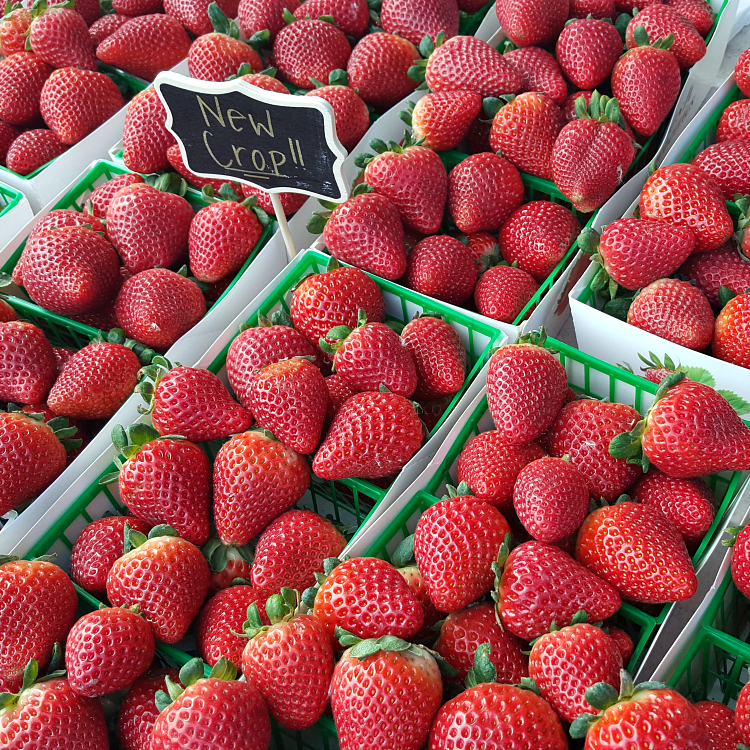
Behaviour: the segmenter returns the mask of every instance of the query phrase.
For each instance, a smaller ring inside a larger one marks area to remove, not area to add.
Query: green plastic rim
[[[7,185],[0,183],[0,217],[4,216],[19,204],[23,197],[23,194],[19,191]]]

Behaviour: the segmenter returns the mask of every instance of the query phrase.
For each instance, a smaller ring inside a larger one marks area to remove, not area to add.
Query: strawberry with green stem
[[[371,20],[370,5],[376,6],[376,0],[369,4],[367,0],[305,0],[304,7],[301,6],[294,11],[295,18],[299,19],[307,17],[319,18],[323,16],[331,16],[338,27],[349,37],[357,39],[363,36],[367,31],[368,24]]]
[[[678,271],[682,277],[694,283],[706,296],[714,309],[720,309],[719,290],[723,285],[736,294],[740,294],[750,287],[750,261],[742,250],[738,248],[735,242],[730,240],[722,246],[714,250],[691,255]],[[741,217],[738,222],[742,225],[743,221]]]
[[[209,586],[209,596],[239,582],[250,583],[253,560],[253,552],[249,546],[227,546],[222,544],[218,535],[213,535],[200,549],[208,561],[211,572],[211,578]]]
[[[719,289],[719,299],[723,306],[716,319],[712,349],[713,355],[724,361],[746,368],[750,368],[750,289],[746,289],[744,293],[734,295],[733,291],[724,286]]]
[[[74,2],[67,0],[48,8],[47,0],[35,0],[31,10],[32,21],[26,43],[26,49],[34,52],[40,59],[58,69],[72,67],[95,71],[97,66],[97,62],[87,25],[82,16],[73,9]]]

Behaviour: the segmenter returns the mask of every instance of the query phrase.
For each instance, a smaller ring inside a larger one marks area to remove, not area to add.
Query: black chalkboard
[[[284,95],[259,89],[239,80],[217,83],[196,80],[172,73],[162,73],[156,79],[155,86],[167,110],[167,127],[177,137],[187,168],[199,175],[244,182],[271,192],[294,191],[336,201],[346,200],[348,193],[342,170],[346,152],[336,138],[332,107],[321,98]]]

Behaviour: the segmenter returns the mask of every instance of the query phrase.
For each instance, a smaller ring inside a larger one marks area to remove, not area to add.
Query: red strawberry
[[[714,321],[713,313],[707,299],[703,293],[688,282],[674,279],[660,279],[648,285],[637,294],[628,310],[627,322],[636,327],[684,347],[699,351],[709,346],[713,337]]]
[[[750,704],[749,706],[750,690],[745,684],[738,695],[735,711],[735,723],[738,730],[743,741],[750,740]]]
[[[124,123],[123,138],[123,160],[126,166],[136,172],[147,174],[163,170],[168,168],[167,150],[176,143],[174,135],[166,129],[166,111],[154,88],[149,87],[142,92],[136,94],[129,104]]]
[[[283,10],[288,9],[292,12],[296,11],[300,4],[299,0],[240,0],[238,11],[238,20],[243,35],[248,39],[257,33],[268,30],[269,34],[269,41],[273,41],[276,35],[286,24],[283,15]]]
[[[745,97],[750,95],[750,53],[746,49],[739,57],[734,68],[735,80],[738,87]]]
[[[96,55],[101,61],[122,69],[131,74],[149,81],[153,80],[159,72],[170,69],[187,56],[190,46],[190,40],[181,23],[171,16],[162,14],[151,14],[134,18],[125,24],[99,44],[96,50]]]
[[[32,18],[30,9],[19,7],[6,13],[3,19],[0,23],[0,54],[6,58],[14,54],[24,51],[25,47],[26,36],[30,26]]]
[[[558,547],[531,540],[516,547],[504,561],[501,557],[498,563],[495,595],[499,617],[507,630],[524,640],[530,641],[548,632],[553,622],[562,627],[570,624],[578,611],[584,610],[591,621],[600,621],[615,614],[621,605],[620,597],[614,587],[588,570]],[[507,547],[503,552],[507,555]]]
[[[570,5],[569,18],[587,18],[590,14],[595,18],[606,18],[615,19],[617,11],[614,0],[570,0]]]
[[[0,322],[9,322],[18,320],[18,317],[14,309],[8,302],[4,300],[0,300]],[[55,351],[56,347],[53,347],[53,351]]]
[[[507,50],[503,55],[503,60],[521,76],[523,82],[521,92],[535,91],[548,95],[557,105],[562,106],[567,98],[567,84],[555,57],[545,50],[538,47],[527,47],[515,48],[511,42],[506,41]]]
[[[209,565],[211,569],[211,577],[209,585],[209,596],[238,583],[240,581],[247,583],[251,581],[252,563],[252,555],[243,547],[225,547],[216,535],[203,547],[202,551],[209,561]],[[208,555],[206,547],[214,545],[214,554]]]
[[[90,612],[79,619],[68,634],[65,651],[65,665],[70,686],[78,694],[93,697],[108,694],[129,686],[149,668],[155,653],[155,642],[149,623],[131,610],[109,607]]]
[[[0,121],[0,166],[6,166],[7,153],[14,140],[20,135],[20,131],[14,126]]]
[[[63,7],[52,7],[47,9],[46,1],[32,8],[32,21],[28,38],[30,48],[40,59],[56,68],[72,67],[95,71],[97,63],[92,41],[88,32],[88,26],[80,14],[71,9]]]
[[[696,156],[691,163],[699,167],[720,186],[726,200],[732,200],[737,193],[743,194],[750,193],[750,143],[740,140],[731,140],[711,145]]]
[[[206,186],[210,186],[213,192],[219,194],[226,183],[226,179],[218,179],[202,177],[190,171],[187,167],[181,154],[179,145],[175,144],[168,148],[166,154],[169,165],[181,176],[185,179],[188,184],[200,190]],[[230,185],[236,193],[242,194],[242,190],[238,184],[234,183]],[[285,88],[283,93],[288,93]],[[209,196],[204,195],[204,199]],[[278,83],[283,87],[283,84]]]
[[[244,632],[250,638],[242,654],[242,672],[249,685],[255,686],[264,698],[273,717],[281,726],[294,730],[308,729],[322,716],[327,706],[329,688],[334,666],[334,654],[331,638],[324,624],[311,614],[298,614],[299,593],[286,588],[268,600],[266,607],[271,626],[263,626],[257,605],[250,606]]]
[[[550,351],[543,348],[544,338],[532,336],[520,339],[516,344],[499,347],[491,357],[487,378],[487,397],[488,407],[499,434],[512,444],[521,445],[536,439],[550,427],[563,404],[567,388],[567,375],[565,369]]]
[[[628,52],[619,59],[612,70],[611,80],[612,94],[618,101],[621,112],[628,124],[640,135],[649,136],[655,132],[670,112],[679,95],[681,84],[680,67],[675,56],[668,50],[668,40],[659,40],[650,46],[645,29],[641,34],[639,25],[636,30],[635,40],[638,46]]]
[[[144,179],[141,175],[129,173],[125,173],[116,176],[101,185],[97,187],[89,197],[90,205],[93,216],[99,219],[105,219],[107,210],[111,201],[114,196],[121,188],[131,184],[139,183],[143,183]],[[86,217],[86,221],[93,224],[90,217]]]
[[[250,84],[262,89],[279,93],[287,94],[289,91],[285,85],[275,78],[276,73],[275,69],[267,69],[268,73],[254,73],[249,65],[241,65],[238,71],[237,77]],[[241,185],[245,190],[251,187],[248,185]],[[294,192],[286,195],[295,196]],[[233,80],[232,76],[227,80]]]
[[[420,448],[423,438],[423,426],[411,402],[399,395],[385,392],[366,392],[357,394],[348,400],[337,413],[326,437],[315,455],[313,462],[313,471],[319,478],[332,480],[354,477],[366,479],[378,479],[388,477],[401,469]]]
[[[750,293],[745,293],[732,298],[721,311],[716,319],[712,351],[717,358],[750,369]]]
[[[66,151],[67,148],[53,131],[43,129],[27,130],[17,137],[10,146],[6,156],[6,164],[9,170],[24,176],[36,171]]]
[[[474,294],[474,302],[481,315],[507,323],[513,323],[518,317],[538,290],[539,286],[533,277],[528,273],[519,268],[505,265],[500,265],[489,268],[482,276],[476,286]]]
[[[418,46],[426,35],[434,41],[441,30],[446,38],[455,37],[459,32],[459,10],[456,0],[383,0],[380,12],[380,24],[385,31],[405,38]]]
[[[520,0],[499,0],[495,8],[498,20],[510,40],[518,46],[548,46],[555,41],[562,30],[568,17],[569,6],[565,0],[537,0],[531,3],[525,3]]]
[[[366,33],[369,21],[369,9],[366,0],[304,0],[303,4],[293,13],[298,20],[308,16],[315,19],[325,16],[332,16],[335,23],[347,36],[358,38]]]
[[[133,547],[114,563],[109,573],[107,581],[107,596],[114,606],[131,606],[138,605],[143,616],[151,626],[156,639],[164,643],[176,643],[184,636],[192,620],[199,611],[207,592],[210,573],[207,563],[196,546],[174,535],[174,530],[163,525],[153,528],[148,538],[133,531],[129,532],[126,548]]]
[[[269,214],[274,214],[274,208],[271,202],[270,195],[267,191],[247,185],[242,185],[241,188],[245,198],[256,197],[257,205]],[[278,194],[283,209],[286,216],[290,216],[300,209],[307,200],[309,196],[302,194],[284,192]]]
[[[717,143],[735,139],[746,141],[750,139],[750,100],[746,99],[742,99],[728,105],[722,113],[716,128],[715,138]]]
[[[236,19],[238,12],[239,0],[185,0],[164,0],[164,9],[165,13],[172,16],[182,23],[186,30],[200,38],[203,35],[211,35],[214,30],[226,35],[225,24],[226,19]],[[224,48],[229,55],[238,50],[235,44]],[[239,28],[233,21],[229,21],[237,31],[236,39],[239,39]],[[226,80],[224,79],[203,79],[207,80]],[[235,68],[230,74],[237,73]],[[211,7],[216,1],[216,8]],[[218,24],[222,28],[217,28]],[[260,62],[258,57],[256,62]]]
[[[497,670],[497,677],[502,683],[517,684],[528,675],[528,659],[523,655],[521,641],[501,627],[497,621],[494,605],[486,601],[460,611],[449,614],[440,627],[440,633],[434,649],[457,671],[457,680],[462,681],[466,679],[474,663],[474,656],[477,649],[481,644],[489,644],[491,648],[489,656],[491,662]]]
[[[620,672],[623,666],[622,656],[615,642],[600,628],[574,618],[574,624],[558,629],[553,625],[552,632],[541,636],[532,646],[529,658],[529,675],[539,688],[542,696],[546,699],[564,721],[571,722],[584,713],[596,714],[597,710],[590,705],[585,696],[587,690],[600,682],[605,682],[617,691],[620,686]]]
[[[436,151],[443,151],[456,148],[464,138],[469,128],[480,113],[482,106],[482,97],[474,91],[447,91],[440,93],[430,93],[415,102],[407,102],[407,111],[399,114],[410,125],[416,138],[424,141],[423,145]]]
[[[479,275],[483,274],[487,269],[498,262],[499,258],[499,248],[497,238],[490,234],[483,232],[469,234],[465,239],[465,244],[472,253],[477,264]]]
[[[103,16],[95,21],[89,28],[89,34],[94,45],[95,50],[101,42],[112,34],[131,19],[131,16],[112,13]],[[159,5],[161,5],[161,0],[159,0]]]
[[[39,102],[44,83],[53,71],[53,67],[31,52],[24,51],[13,54],[0,62],[0,118],[7,123],[24,126],[34,124],[40,115]]]
[[[575,103],[578,98],[583,97],[587,108],[587,110],[594,91],[577,91],[569,96],[561,107],[564,115],[567,122],[577,119],[577,115],[575,111]]]
[[[552,179],[552,153],[556,138],[565,124],[565,119],[561,111],[549,96],[537,93],[525,93],[518,96],[512,101],[499,108],[494,116],[490,137],[490,143],[493,151],[499,151],[520,170],[545,179]]]
[[[130,16],[141,16],[163,12],[163,4],[162,0],[113,0],[112,6],[116,13],[124,14]]]
[[[297,503],[307,490],[310,480],[310,471],[303,457],[295,451],[285,446],[265,431],[250,431],[236,435],[221,447],[214,462],[214,511],[216,527],[223,544],[245,545],[272,521]]]
[[[0,401],[9,402],[36,403],[45,401],[47,394],[57,375],[56,362],[52,348],[41,330],[30,323],[21,321],[0,322]]]
[[[327,413],[327,421],[330,423],[347,400],[357,393],[357,392],[345,379],[336,373],[334,373],[324,378],[329,392],[329,401]]]
[[[270,623],[265,614],[265,606],[270,590],[265,591],[246,585],[233,585],[218,592],[205,603],[198,618],[196,628],[196,647],[199,654],[209,665],[213,666],[223,657],[240,669],[243,651],[247,643],[247,638],[241,635],[249,607],[254,604],[258,605],[264,625]]]
[[[634,643],[628,634],[622,629],[606,623],[604,630],[609,633],[610,637],[616,644],[622,656],[623,663],[627,664],[634,651]]]
[[[354,47],[346,67],[349,78],[349,85],[356,90],[364,101],[381,110],[389,108],[411,93],[418,83],[409,77],[408,72],[420,54],[411,42],[396,35],[385,33],[365,35]]]
[[[517,263],[520,269],[530,274],[541,283],[553,272],[575,241],[580,231],[580,223],[570,210],[563,205],[546,201],[532,201],[517,209],[503,225],[499,237],[500,250],[503,258],[510,263]]]
[[[735,723],[735,712],[727,706],[718,702],[708,700],[693,704],[700,713],[707,728],[713,750],[735,750],[742,739]]]
[[[464,244],[455,238],[445,235],[435,235],[420,240],[409,255],[406,273],[402,281],[404,285],[421,293],[460,306],[470,298],[476,285],[477,267],[473,255]]]
[[[672,7],[677,13],[690,21],[702,37],[706,37],[713,27],[715,20],[715,14],[709,3],[704,0],[668,0],[668,5]]]
[[[616,27],[607,21],[584,17],[569,24],[562,30],[556,44],[556,56],[563,73],[579,89],[593,89],[609,79],[615,64],[622,54],[622,41]]]
[[[352,264],[366,271],[391,280],[399,279],[405,272],[407,263],[403,227],[398,209],[387,197],[373,192],[365,183],[356,187],[349,199],[329,212],[325,211],[316,212],[308,223],[308,232],[317,233],[323,228],[323,237],[328,252],[342,262]]]
[[[77,600],[75,588],[69,578],[59,567],[48,561],[42,560],[27,561],[12,558],[0,564],[0,590],[4,591],[0,619],[0,689],[8,694],[21,689],[25,669],[30,659],[37,660],[44,668],[50,662],[55,643],[64,643],[68,633],[76,619]],[[2,723],[0,723],[0,737],[2,732]]]
[[[679,163],[658,168],[647,180],[642,190],[639,204],[640,218],[658,220],[687,227],[693,232],[696,241],[693,253],[719,248],[731,237],[733,230],[732,219],[727,210],[722,192],[718,184],[699,167]]]

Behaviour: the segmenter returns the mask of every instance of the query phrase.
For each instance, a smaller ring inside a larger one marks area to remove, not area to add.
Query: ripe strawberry
[[[580,231],[580,223],[574,214],[565,206],[547,201],[532,201],[517,209],[503,225],[499,237],[500,250],[503,258],[510,263],[517,263],[520,269],[530,274],[539,282],[543,282],[555,269],[575,241]]]
[[[24,672],[24,682],[19,695],[9,694],[0,716],[0,744],[8,750],[35,750],[46,745],[61,750],[99,750],[109,746],[106,720],[98,701],[76,694],[66,679],[58,677],[35,683],[39,667],[33,658]]]
[[[91,193],[87,202],[87,207],[89,207],[94,217],[101,219],[105,219],[107,210],[111,201],[114,196],[121,188],[131,184],[137,183],[141,184],[145,181],[141,175],[129,173],[125,173],[116,176],[99,186]],[[85,219],[93,225],[89,216]]]
[[[401,469],[421,447],[423,436],[422,424],[411,402],[399,395],[386,392],[366,392],[357,394],[348,400],[337,413],[326,437],[316,453],[313,462],[313,471],[319,478],[333,480],[352,477],[367,479],[378,479],[388,477]]]
[[[0,23],[0,54],[6,58],[14,54],[24,51],[26,38],[32,18],[30,9],[20,7],[8,11]]]
[[[207,601],[201,610],[196,627],[196,646],[198,653],[209,665],[213,666],[223,657],[240,669],[243,651],[248,641],[242,634],[249,607],[254,604],[258,605],[263,624],[271,624],[265,614],[265,606],[270,590],[263,590],[246,585],[233,585],[218,592]]]
[[[316,212],[308,223],[308,232],[319,233],[322,229],[327,251],[341,262],[352,264],[366,271],[390,280],[399,279],[405,272],[407,263],[403,228],[398,208],[385,196],[373,192],[365,183],[357,186],[348,200],[329,211]]]
[[[224,22],[228,19],[236,19],[238,12],[239,0],[176,0],[164,0],[164,12],[172,16],[182,23],[186,30],[200,38],[203,35],[211,35],[214,30],[226,35]],[[235,27],[238,35],[234,38],[239,39],[239,28],[233,20],[229,23]],[[233,45],[226,48],[228,53],[231,48],[233,52],[239,48]],[[216,1],[216,8],[210,7]],[[217,21],[222,28],[216,28]],[[226,80],[224,79],[203,79],[207,80]],[[230,74],[237,73],[235,68]]]
[[[210,186],[214,193],[220,194],[226,181],[225,179],[218,179],[202,177],[190,171],[187,167],[181,154],[179,145],[175,144],[167,149],[166,156],[169,164],[179,175],[183,177],[188,184],[202,191],[205,186]],[[238,184],[232,182],[231,186],[236,194],[242,194],[242,190]],[[204,199],[210,196],[204,194]],[[283,93],[288,93],[285,88]]]
[[[465,681],[473,665],[475,652],[481,644],[489,644],[491,648],[489,656],[491,662],[497,670],[497,679],[503,683],[512,684],[520,683],[521,679],[528,676],[528,661],[522,652],[522,642],[497,623],[494,605],[488,602],[483,602],[460,611],[449,614],[440,627],[439,636],[434,648],[457,672],[456,680]]]
[[[444,151],[456,148],[464,138],[469,128],[480,113],[482,106],[482,97],[474,91],[446,91],[441,93],[429,93],[416,102],[407,102],[407,110],[399,114],[403,120],[412,127],[415,138],[424,141],[423,145],[435,151]]]
[[[56,68],[72,67],[95,71],[97,63],[92,41],[88,32],[88,26],[80,14],[71,9],[63,7],[47,7],[47,3],[43,2],[32,7],[32,21],[28,38],[30,48],[40,59]]]
[[[196,546],[176,536],[174,530],[167,526],[159,526],[152,528],[148,538],[130,529],[125,547],[128,551],[114,563],[108,575],[107,594],[110,601],[116,607],[138,605],[143,616],[152,628],[155,638],[161,642],[172,644],[181,640],[205,599],[210,575],[208,564]]]
[[[607,21],[584,17],[565,26],[556,42],[556,54],[559,65],[566,77],[578,88],[592,90],[609,79],[615,64],[622,54],[622,41],[616,27]]]
[[[628,52],[619,59],[612,70],[611,80],[612,94],[618,101],[622,115],[635,132],[641,135],[650,136],[655,132],[670,112],[679,95],[681,84],[680,67],[675,57],[669,50],[668,40],[659,40],[650,46],[645,29],[641,34],[639,25],[636,30],[634,40],[638,46]]]
[[[746,99],[742,99],[728,105],[722,113],[716,128],[715,138],[717,143],[735,139],[746,141],[750,139],[750,100]]]
[[[17,128],[7,123],[0,122],[0,165],[6,166],[7,153],[14,140],[19,136],[21,131]]]
[[[695,239],[690,229],[681,225],[670,225],[664,222],[634,218],[625,218],[612,221],[600,235],[592,228],[584,229],[578,240],[580,249],[593,256],[592,261],[602,265],[591,288],[601,289],[607,286],[613,298],[619,284],[632,292],[669,276],[689,257],[695,246]],[[703,258],[701,253],[696,259]]]
[[[487,232],[471,233],[465,237],[465,243],[468,248],[474,257],[480,275],[484,273],[488,268],[496,264],[499,260],[500,256],[497,238]],[[463,243],[464,238],[460,238]]]
[[[518,0],[499,0],[495,8],[498,20],[510,40],[518,46],[548,46],[555,41],[562,30],[568,17],[568,3],[563,0],[538,0],[532,3],[525,3]]]
[[[508,218],[523,202],[524,186],[519,172],[511,162],[495,154],[483,153],[470,156],[451,170],[448,181],[448,209],[459,230],[466,233],[485,232],[498,232]]]
[[[53,131],[44,129],[36,129],[26,131],[17,137],[9,147],[6,157],[6,164],[8,169],[20,175],[28,175],[47,164],[58,156],[65,152],[67,148]]]
[[[129,686],[139,677],[147,671],[154,657],[155,647],[154,637],[148,622],[132,610],[110,607],[93,611],[80,618],[72,628],[67,639],[65,653],[65,665],[69,684],[76,693],[90,697],[102,696]]]
[[[274,208],[271,202],[270,195],[267,191],[259,188],[254,188],[248,185],[242,185],[241,188],[245,198],[254,197],[256,198],[258,206],[269,214],[274,214]],[[298,211],[307,200],[309,196],[302,194],[284,192],[278,194],[280,200],[285,214],[288,217]]]
[[[54,644],[64,642],[76,618],[77,600],[75,588],[69,578],[59,567],[48,561],[42,560],[28,561],[10,557],[0,564],[0,590],[4,591],[0,613],[0,690],[11,694],[21,688],[26,666],[32,658],[46,668],[52,656]]]
[[[332,16],[336,25],[347,35],[358,39],[366,33],[370,18],[368,5],[366,0],[304,0],[303,4],[293,13],[298,20],[309,16],[315,19],[325,16]]]
[[[345,379],[336,373],[334,373],[324,378],[329,392],[329,402],[327,412],[327,423],[330,423],[347,400],[357,393],[357,392]]]
[[[275,78],[276,73],[276,69],[266,69],[267,73],[256,73],[252,72],[252,67],[248,65],[241,65],[238,70],[237,77],[250,84],[262,89],[279,93],[287,94],[289,91],[285,85]],[[250,185],[241,185],[245,189],[250,188]],[[233,76],[230,76],[228,80],[234,80]],[[295,196],[294,192],[287,195]]]
[[[748,176],[750,169],[750,143],[740,140],[731,140],[713,144],[698,154],[691,163],[699,167],[720,186],[727,201],[732,200],[737,193],[743,194],[750,193],[750,180]]]
[[[434,41],[441,30],[445,38],[455,37],[459,32],[459,10],[456,0],[384,0],[380,12],[380,24],[385,31],[405,38],[418,46],[426,35]]]
[[[219,591],[241,582],[250,584],[252,569],[252,555],[249,549],[242,547],[224,547],[217,535],[211,537],[207,543],[202,548],[202,552],[209,562],[209,566],[211,570],[211,575],[208,595],[212,596]]]
[[[34,403],[43,402],[57,375],[55,358],[51,346],[41,330],[30,323],[22,321],[0,322],[0,401],[9,402]]]
[[[735,724],[735,712],[723,703],[707,700],[694,704],[695,708],[699,711],[706,725],[711,742],[709,746],[716,750],[736,750],[737,744],[742,741],[741,736]]]
[[[9,124],[22,126],[35,124],[40,114],[39,103],[44,83],[53,71],[53,67],[31,52],[24,51],[13,54],[0,62],[0,118]]]
[[[114,13],[102,16],[89,26],[89,34],[94,45],[95,50],[101,42],[112,34],[131,19],[131,16]],[[159,4],[161,7],[161,0],[159,0]]]
[[[655,43],[659,39],[663,39],[670,35],[674,37],[674,42],[669,48],[683,71],[691,67],[706,55],[706,43],[691,22],[670,5],[660,3],[656,3],[640,10],[629,23],[626,31],[625,40],[627,49],[632,49],[638,45],[635,39],[635,30],[640,27],[644,28],[651,43]]]
[[[750,369],[750,293],[744,293],[732,298],[723,308],[716,319],[714,337],[712,344],[712,352],[717,358]]]
[[[171,16],[159,13],[137,17],[126,23],[100,43],[96,50],[96,56],[101,61],[122,69],[131,74],[149,81],[153,80],[159,72],[170,69],[187,56],[190,46],[190,40],[181,23]]]
[[[720,247],[731,237],[733,230],[732,219],[728,212],[721,189],[715,181],[701,169],[693,165],[679,163],[658,168],[648,179],[641,192],[639,206],[640,218],[658,220],[687,227],[695,236],[695,247],[693,252],[702,252]]]
[[[736,727],[743,741],[750,740],[750,707],[749,703],[750,695],[750,690],[746,684],[741,690],[737,698],[735,710],[735,721]]]
[[[616,18],[617,11],[614,0],[570,0],[569,18],[586,18],[590,15],[598,19],[608,18],[612,19]]]
[[[605,624],[603,628],[609,634],[611,639],[615,642],[622,656],[623,663],[627,664],[634,651],[634,644],[627,632],[617,627],[610,624]]]
[[[404,285],[423,294],[460,306],[470,298],[476,286],[477,268],[473,255],[464,244],[455,238],[447,235],[435,235],[420,240],[409,255],[406,273],[402,281]]]
[[[250,638],[242,654],[242,671],[247,682],[257,688],[265,700],[272,716],[282,726],[292,730],[301,730],[311,727],[323,714],[328,704],[328,693],[334,666],[334,653],[331,638],[325,625],[312,615],[298,613],[299,593],[284,587],[280,593],[270,597],[265,606],[271,626],[263,626],[257,605],[249,606],[245,634]]]
[[[750,95],[750,53],[746,49],[739,57],[734,68],[735,80],[738,87],[745,97]]]
[[[410,94],[417,87],[417,82],[408,76],[408,72],[420,54],[411,42],[398,36],[386,33],[365,35],[355,46],[348,61],[346,68],[349,78],[349,85],[358,92],[362,99],[380,110],[386,109],[394,105]]]
[[[402,146],[392,142],[388,145],[376,138],[370,142],[370,147],[378,153],[374,156],[360,153],[355,159],[357,167],[364,167],[364,180],[374,191],[383,195],[393,202],[399,210],[405,227],[426,234],[434,234],[439,230],[447,197],[448,187],[448,178],[444,164],[437,153],[423,146],[413,145],[412,137],[407,133]]]
[[[698,351],[705,349],[712,342],[714,325],[714,316],[707,299],[703,293],[688,282],[674,279],[660,279],[648,285],[637,294],[628,310],[627,322],[636,327],[684,347]]]
[[[14,309],[8,302],[4,300],[0,300],[0,322],[9,322],[18,320],[18,317]],[[56,349],[53,347],[53,351]]]
[[[237,669],[225,660],[217,663],[208,678],[204,678],[204,665],[200,659],[193,659],[180,670],[180,680],[186,687],[184,691],[168,682],[169,694],[157,693],[158,707],[164,706],[153,727],[150,750],[177,750],[189,743],[198,735],[207,746],[219,748],[233,743],[249,750],[264,750],[270,745],[271,727],[266,706],[258,690],[247,683],[235,680]],[[227,725],[231,726],[231,734],[227,735]]]
[[[294,13],[300,4],[299,0],[240,0],[238,11],[238,20],[243,35],[248,39],[257,33],[268,30],[269,34],[269,41],[273,41],[276,35],[286,24],[283,15],[285,8]]]
[[[297,329],[302,333],[317,347],[320,338],[325,336],[331,328],[341,324],[352,328],[356,326],[359,309],[364,309],[370,322],[385,322],[385,307],[382,292],[375,282],[359,269],[342,267],[333,258],[325,272],[307,277],[294,291],[290,305],[290,314]]]
[[[123,160],[126,166],[133,171],[147,174],[167,169],[169,165],[167,150],[176,143],[174,135],[166,129],[166,111],[154,88],[149,87],[143,91],[135,95],[129,104],[124,123],[123,138]]]
[[[507,40],[506,45],[507,50],[503,55],[503,60],[521,76],[522,80],[521,92],[529,92],[534,91],[546,94],[560,107],[567,99],[567,84],[557,61],[553,55],[539,47],[526,47],[516,48]]]
[[[583,97],[587,110],[594,91],[578,91],[571,94],[565,101],[561,108],[567,122],[577,119],[577,115],[575,111],[575,103],[577,99]]]
[[[181,195],[165,191],[172,181],[166,174],[163,179],[159,178],[155,185],[135,183],[122,188],[112,199],[107,210],[107,236],[121,256],[124,265],[134,274],[158,266],[168,268],[186,255],[190,226],[194,215],[190,203]],[[157,234],[152,230],[156,227],[160,228]]]
[[[586,691],[599,682],[605,682],[617,691],[620,686],[620,672],[623,667],[622,656],[614,641],[600,628],[574,618],[574,624],[560,629],[553,625],[551,633],[541,636],[532,646],[529,658],[529,676],[539,687],[542,697],[546,699],[564,721],[571,722],[584,713],[596,714],[597,710],[590,705],[585,696]]]
[[[113,415],[133,391],[138,382],[141,365],[137,355],[128,347],[119,343],[101,340],[88,345],[72,356],[50,390],[47,400],[48,405],[55,413],[65,416],[83,419],[107,419]]]
[[[488,407],[499,434],[511,444],[522,445],[536,439],[550,427],[563,404],[567,388],[567,375],[565,369],[550,351],[543,347],[544,337],[532,335],[520,338],[516,344],[502,346],[494,352],[490,360],[487,378],[487,397]]]
[[[499,321],[512,324],[519,316],[540,287],[533,277],[528,273],[519,268],[505,265],[498,265],[487,270],[481,277],[476,286],[474,294],[474,302],[480,314]]]

